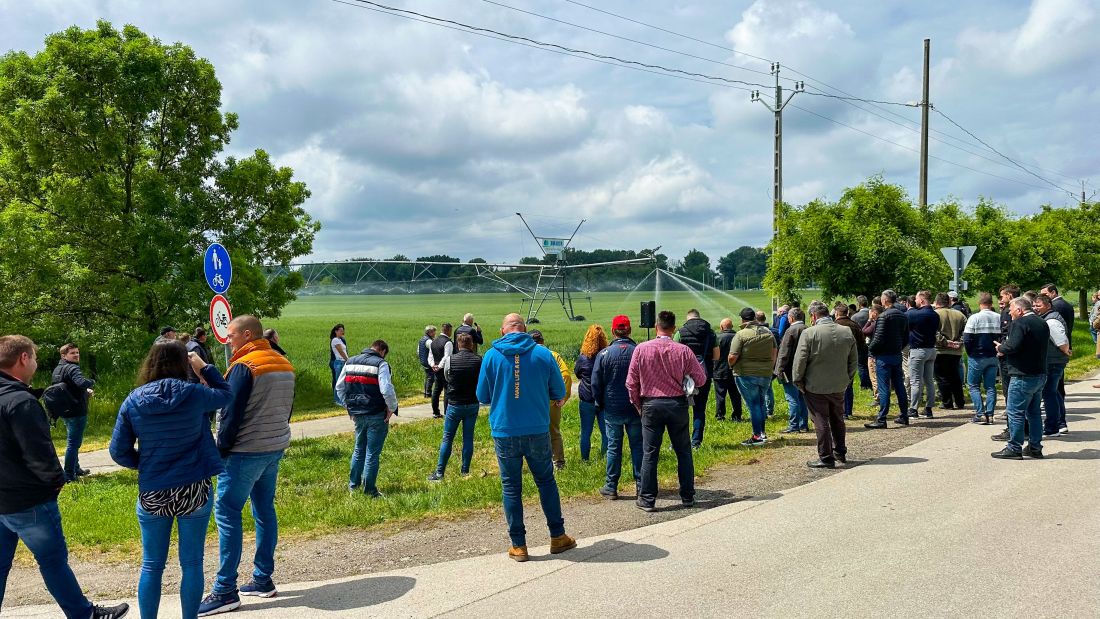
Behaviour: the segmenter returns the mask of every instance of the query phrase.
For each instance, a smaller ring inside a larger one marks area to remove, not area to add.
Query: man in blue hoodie
[[[538,346],[526,332],[526,325],[521,315],[513,313],[504,318],[500,332],[503,337],[493,342],[483,359],[476,392],[479,401],[490,406],[489,421],[501,476],[503,506],[511,540],[510,558],[520,562],[529,560],[523,516],[522,491],[522,466],[525,459],[537,486],[551,537],[551,554],[557,554],[576,547],[576,541],[565,533],[559,491],[554,477],[549,429],[550,423],[549,413],[551,400],[563,405],[567,393],[558,365],[548,349]]]

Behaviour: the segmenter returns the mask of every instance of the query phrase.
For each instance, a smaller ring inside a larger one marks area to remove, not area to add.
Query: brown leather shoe
[[[525,562],[529,560],[529,554],[526,546],[512,546],[508,552],[508,557],[517,562]]]
[[[551,538],[551,545],[550,550],[551,554],[558,554],[577,547],[577,540],[566,534],[563,535]]]

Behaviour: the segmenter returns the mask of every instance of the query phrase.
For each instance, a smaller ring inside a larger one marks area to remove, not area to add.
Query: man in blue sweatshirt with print
[[[504,317],[500,332],[503,337],[493,342],[483,359],[476,392],[479,401],[490,406],[489,421],[501,476],[503,505],[511,542],[508,557],[520,562],[528,560],[522,501],[522,470],[524,458],[538,488],[541,504],[551,536],[551,554],[557,554],[576,547],[576,541],[565,533],[559,491],[554,477],[549,429],[549,412],[551,399],[561,405],[567,396],[565,385],[556,362],[547,348],[538,346],[527,333],[524,318],[514,313]]]

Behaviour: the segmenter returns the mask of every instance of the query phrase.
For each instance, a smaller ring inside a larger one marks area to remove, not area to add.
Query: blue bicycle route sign
[[[215,294],[223,294],[229,289],[232,278],[232,267],[228,251],[221,245],[215,242],[206,249],[204,260],[204,270],[206,282]]]

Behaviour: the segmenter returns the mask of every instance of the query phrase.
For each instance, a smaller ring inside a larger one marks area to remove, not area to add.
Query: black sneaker
[[[438,471],[436,471],[427,477],[427,480],[431,482],[441,482],[444,478],[444,474]]]
[[[910,426],[910,419],[905,417],[899,417],[894,420],[895,424],[903,426]],[[915,420],[915,415],[914,418]]]
[[[277,594],[277,590],[272,580],[265,583],[257,582],[254,578],[250,582],[240,587],[239,591],[240,595],[267,598],[275,597]]]
[[[835,463],[831,461],[825,461],[818,459],[820,460],[816,460],[807,462],[807,466],[810,468],[816,468],[831,469],[835,468]]]
[[[87,469],[79,468],[81,469],[78,469],[76,474],[78,477],[83,476],[87,476],[91,474],[91,471]]]
[[[1021,452],[1012,450],[1007,446],[999,452],[992,452],[991,457],[998,459],[1008,459],[1023,460],[1023,455]]]
[[[834,460],[841,463],[847,463],[846,454],[841,454],[835,451],[833,453]]]
[[[876,421],[874,422],[865,423],[864,427],[868,429],[885,429],[888,427],[886,421]]]
[[[129,610],[129,605],[126,603],[122,603],[114,607],[98,606],[93,606],[91,619],[119,619],[127,615]]]
[[[758,446],[762,445],[766,443],[766,438],[760,436],[754,435],[739,444],[743,446]]]
[[[696,505],[695,499],[693,498],[691,499],[682,499],[682,507],[687,508],[694,508]]]
[[[1034,459],[1043,459],[1044,457],[1041,448],[1037,449],[1033,449],[1030,445],[1023,449],[1023,456]]]
[[[933,418],[933,412],[931,407],[925,407],[924,411],[922,416],[927,419],[929,419]]]
[[[996,435],[991,436],[991,439],[996,442],[1001,442],[1009,440],[1010,435],[1009,431],[1006,429],[1000,433]]]
[[[638,500],[635,504],[637,508],[643,511],[648,513],[656,511],[656,507],[653,505],[646,505],[639,501]]]
[[[204,617],[229,612],[240,607],[241,603],[239,595],[236,591],[224,594],[210,593],[201,602],[198,611],[198,617]]]
[[[600,494],[605,497],[609,500],[618,500],[618,494],[616,489],[614,489],[604,486],[599,489]]]

